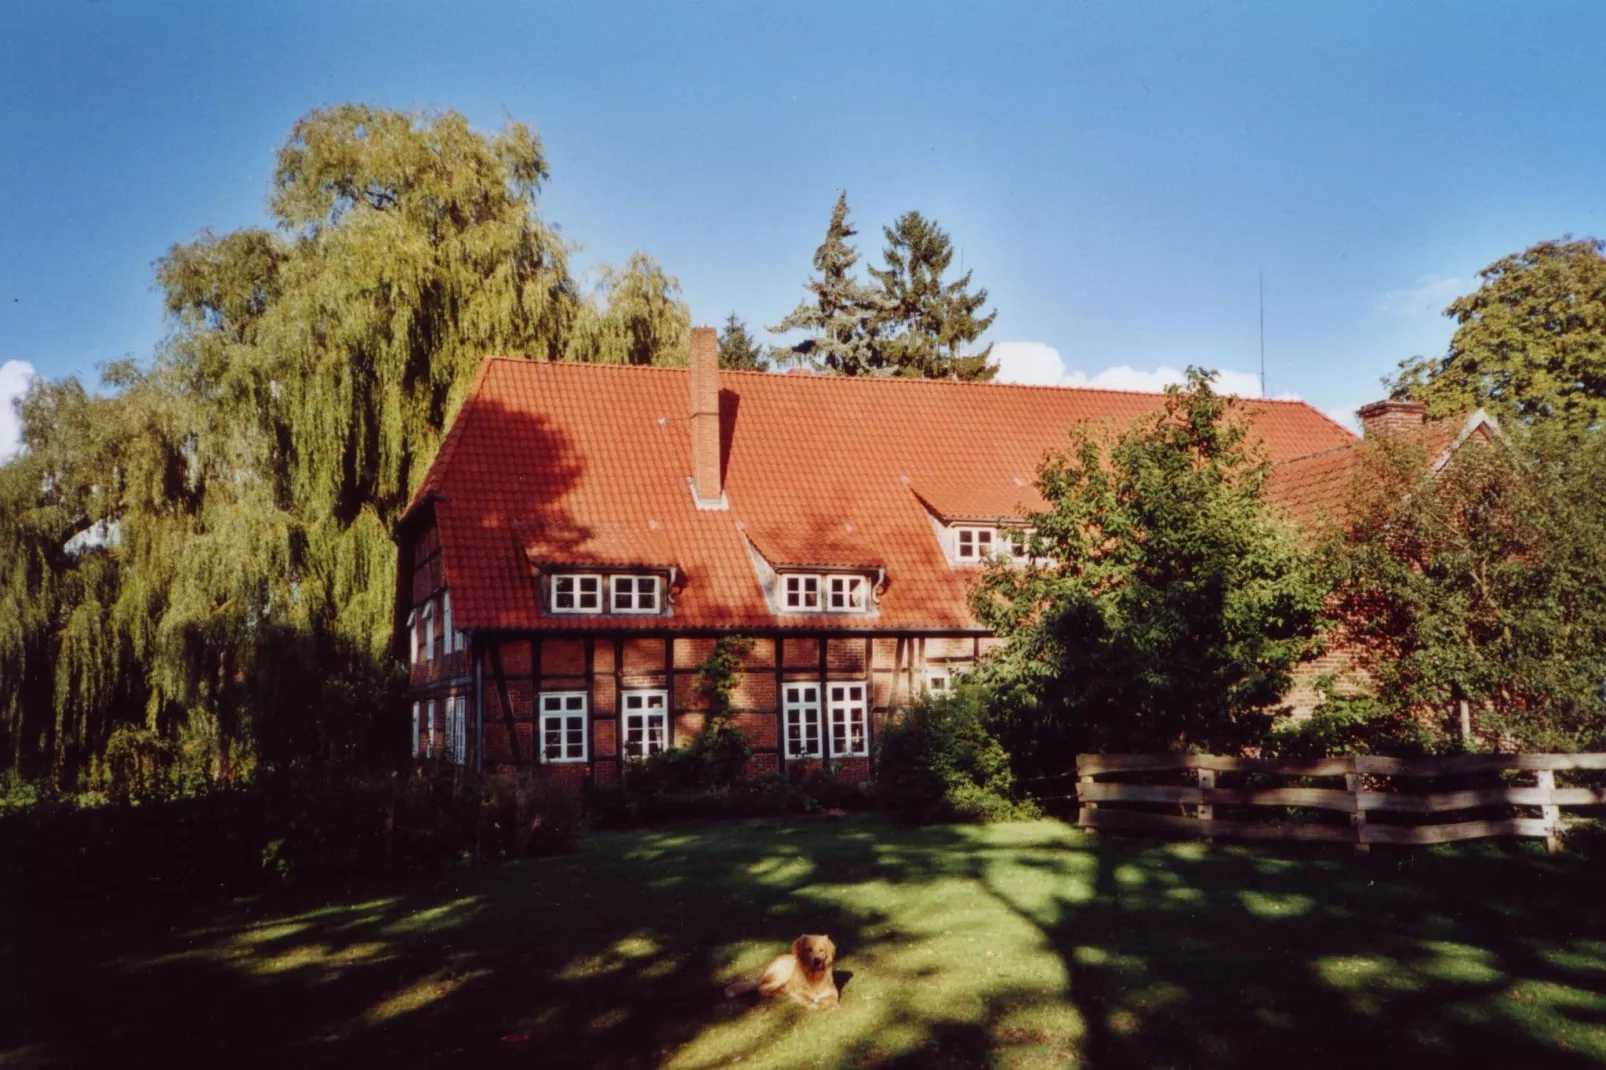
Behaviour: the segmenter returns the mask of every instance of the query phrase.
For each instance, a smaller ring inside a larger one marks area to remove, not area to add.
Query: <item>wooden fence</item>
[[[1080,755],[1077,761],[1079,825],[1087,829],[1155,833],[1223,839],[1348,842],[1365,851],[1371,844],[1430,844],[1485,837],[1511,836],[1544,838],[1552,851],[1558,849],[1561,807],[1606,806],[1606,786],[1557,787],[1557,771],[1606,771],[1606,753],[1474,755],[1417,759],[1353,756],[1305,762],[1192,754]],[[1217,786],[1218,773],[1260,782],[1273,778],[1294,778],[1303,783],[1274,786]],[[1346,814],[1349,821],[1321,822],[1290,817],[1288,807]],[[1532,783],[1466,784],[1510,771],[1531,774]],[[1281,807],[1283,820],[1263,820],[1231,810]],[[1462,820],[1444,820],[1457,811],[1499,809],[1501,815]],[[1105,803],[1173,806],[1174,812],[1100,806]],[[1461,780],[1462,784],[1443,791],[1433,780]],[[1133,779],[1171,779],[1181,783],[1136,783]],[[1538,816],[1511,816],[1519,808],[1538,811]],[[1128,778],[1116,783],[1098,778],[1117,775]],[[1229,818],[1217,818],[1217,808],[1229,808]],[[1311,786],[1307,781],[1327,781],[1330,786]]]

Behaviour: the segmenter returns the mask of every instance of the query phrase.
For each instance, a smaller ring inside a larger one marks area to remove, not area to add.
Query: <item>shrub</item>
[[[945,695],[928,696],[882,730],[877,755],[877,798],[918,821],[1000,821],[1038,816],[1036,805],[1016,798],[1008,754],[987,727],[985,718],[987,691],[972,683]]]
[[[529,773],[477,782],[452,776],[399,778],[385,773],[349,773],[321,776],[299,773],[232,787],[207,787],[187,794],[134,798],[46,795],[29,805],[0,809],[0,859],[17,892],[31,899],[124,898],[160,893],[204,894],[248,892],[281,884],[347,880],[390,871],[451,866],[470,856],[488,860],[571,849],[582,831],[580,805],[570,792]]]

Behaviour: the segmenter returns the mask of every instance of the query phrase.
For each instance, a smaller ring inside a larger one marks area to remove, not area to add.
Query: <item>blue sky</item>
[[[152,352],[164,331],[150,265],[171,243],[263,221],[273,154],[296,118],[313,107],[354,100],[404,108],[456,108],[487,129],[518,118],[542,134],[553,170],[541,212],[580,246],[576,268],[646,249],[679,277],[697,322],[718,323],[733,309],[755,328],[778,321],[797,301],[837,190],[847,189],[866,259],[879,255],[879,226],[914,208],[943,224],[1000,313],[992,333],[1016,378],[1143,385],[1188,363],[1251,373],[1258,358],[1256,279],[1264,271],[1269,389],[1337,412],[1381,395],[1378,380],[1404,356],[1442,351],[1451,327],[1437,312],[1490,261],[1549,236],[1605,233],[1606,5],[1595,3],[1087,4],[810,3],[806,4],[214,4],[105,1],[0,6],[0,366],[0,391],[25,374],[93,376],[97,363]]]

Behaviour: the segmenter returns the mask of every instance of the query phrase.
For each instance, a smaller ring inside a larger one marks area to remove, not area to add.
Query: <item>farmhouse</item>
[[[994,644],[967,608],[967,588],[987,559],[1024,553],[1020,515],[1042,505],[1033,481],[1045,452],[1064,446],[1072,425],[1100,421],[1116,429],[1163,404],[1160,395],[958,382],[719,371],[715,331],[697,328],[687,370],[487,359],[401,525],[397,621],[409,661],[413,754],[479,768],[537,762],[568,782],[616,783],[622,763],[685,742],[705,723],[695,672],[724,634],[752,638],[733,696],[736,721],[749,735],[761,771],[826,760],[865,781],[876,733],[889,714],[924,691],[943,688]],[[1254,436],[1279,468],[1273,495],[1307,521],[1342,496],[1358,438],[1303,402],[1255,401],[1248,407]],[[1382,426],[1422,425],[1421,411],[1407,403],[1381,403],[1362,414]]]

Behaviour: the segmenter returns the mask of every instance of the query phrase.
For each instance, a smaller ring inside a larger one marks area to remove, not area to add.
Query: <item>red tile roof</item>
[[[1348,519],[1347,504],[1354,499],[1350,492],[1368,454],[1369,443],[1355,439],[1345,445],[1278,464],[1272,469],[1267,487],[1268,501],[1313,535],[1331,525],[1342,523]],[[1466,426],[1465,421],[1440,421],[1426,424],[1416,429],[1399,433],[1400,439],[1423,451],[1430,464],[1436,461],[1457,439]]]
[[[414,500],[413,510],[432,497],[456,622],[466,628],[618,629],[617,617],[541,616],[533,565],[674,566],[683,580],[670,617],[635,620],[632,625],[691,629],[772,627],[953,630],[977,628],[965,601],[974,570],[950,566],[931,526],[927,507],[947,518],[1007,517],[1042,504],[1032,482],[1045,452],[1066,446],[1071,425],[1097,421],[1118,428],[1164,403],[1159,394],[934,381],[720,372],[721,417],[727,511],[698,511],[688,484],[691,467],[688,372],[682,370],[491,359],[487,360]],[[884,567],[885,581],[875,615],[776,615],[768,610],[748,547],[774,563]],[[1303,402],[1249,401],[1254,431],[1275,463],[1322,453],[1359,440]]]

